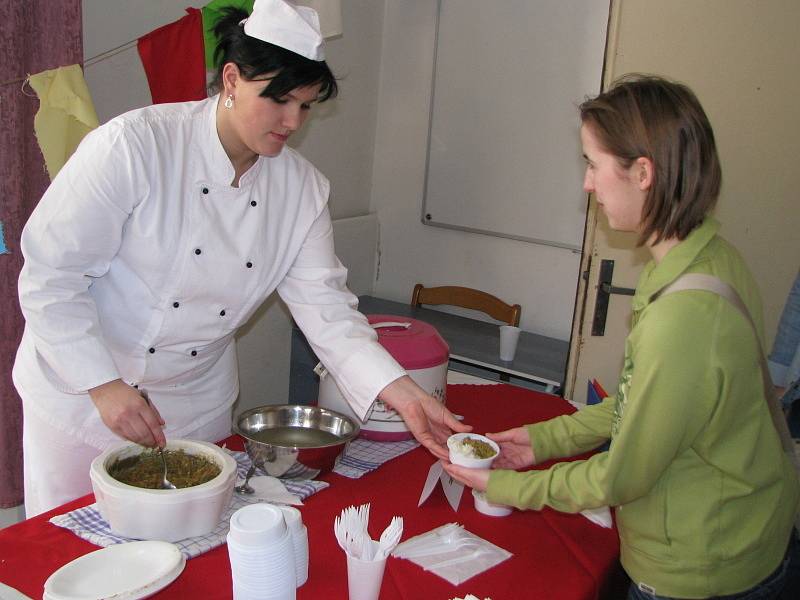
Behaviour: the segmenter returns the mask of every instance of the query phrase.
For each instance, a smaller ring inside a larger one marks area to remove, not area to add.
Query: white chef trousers
[[[23,434],[24,495],[26,518],[30,518],[82,496],[92,491],[89,473],[91,462],[104,451],[74,437],[44,421],[31,410],[24,413]],[[217,442],[231,435],[232,416],[230,410],[205,425],[182,437],[195,440]]]

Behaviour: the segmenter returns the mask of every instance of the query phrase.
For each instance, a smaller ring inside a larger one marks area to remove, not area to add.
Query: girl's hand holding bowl
[[[514,428],[497,433],[491,433],[487,434],[493,441],[497,442],[500,448],[500,454],[493,463],[493,468],[500,469],[511,469],[515,470],[532,466],[536,464],[536,461],[530,436],[529,429],[523,426]]]
[[[488,485],[489,476],[491,471],[490,469],[478,469],[465,467],[450,463],[445,462],[443,466],[445,471],[452,477],[464,485],[480,492],[485,492]]]
[[[452,477],[461,483],[479,491],[485,491],[489,477],[489,470],[493,461],[499,454],[499,447],[497,443],[484,436],[471,433],[458,433],[449,437],[447,443],[449,454],[450,464],[445,463],[444,468]]]
[[[501,448],[497,442],[487,437],[477,434],[462,433],[452,435],[448,440],[448,446],[450,453],[450,463],[444,463],[444,469],[449,475],[461,483],[473,489],[476,511],[492,516],[505,516],[512,513],[512,508],[504,505],[492,504],[486,498],[485,493],[487,488],[493,461],[500,456]]]

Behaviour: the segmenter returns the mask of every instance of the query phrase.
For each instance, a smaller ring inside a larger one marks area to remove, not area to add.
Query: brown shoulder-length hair
[[[721,187],[721,171],[712,128],[706,115],[696,96],[687,86],[654,76],[633,74],[616,81],[610,89],[580,104],[581,123],[589,127],[603,149],[618,158],[620,166],[627,169],[641,156],[650,159],[654,166],[653,180],[642,210],[642,227],[639,246],[651,239],[653,243],[672,238],[682,240],[699,225],[715,205]]]

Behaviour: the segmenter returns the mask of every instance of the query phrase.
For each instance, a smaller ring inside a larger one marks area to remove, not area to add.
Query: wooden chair
[[[515,326],[519,326],[522,307],[518,304],[511,305],[488,293],[470,288],[455,286],[445,286],[425,288],[422,284],[416,284],[414,288],[411,302],[412,306],[419,307],[424,304],[431,305],[450,305],[480,311],[499,321]]]

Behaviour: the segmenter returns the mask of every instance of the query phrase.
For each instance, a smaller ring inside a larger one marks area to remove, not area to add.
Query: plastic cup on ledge
[[[500,360],[508,362],[513,361],[516,351],[518,341],[521,330],[519,327],[508,325],[499,326],[500,332]]]

